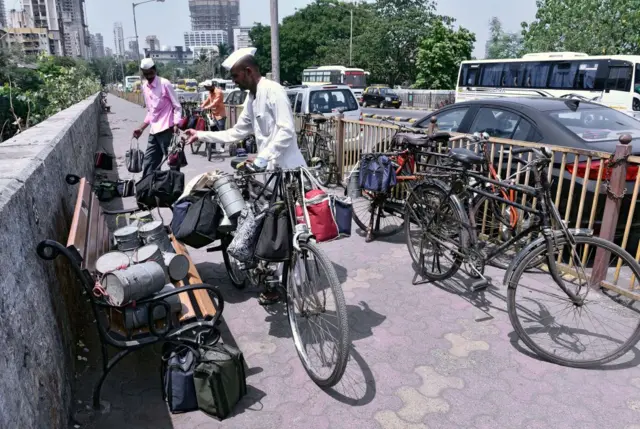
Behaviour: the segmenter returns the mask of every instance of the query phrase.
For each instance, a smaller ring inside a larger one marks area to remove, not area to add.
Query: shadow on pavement
[[[354,346],[352,346],[349,361],[345,372],[342,378],[338,384],[330,389],[326,390],[327,394],[338,401],[347,405],[354,406],[363,406],[372,402],[375,397],[377,392],[375,379],[371,370],[364,359],[359,353]]]

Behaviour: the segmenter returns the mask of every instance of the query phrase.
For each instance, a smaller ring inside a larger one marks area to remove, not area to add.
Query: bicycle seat
[[[452,137],[450,133],[445,131],[437,131],[432,137],[431,135],[431,140],[434,141],[441,143],[447,143],[451,138]]]
[[[484,158],[483,157],[468,149],[464,148],[454,148],[456,149],[451,149],[450,154],[451,158],[460,163],[464,165],[469,165],[480,164],[484,162]]]
[[[394,138],[393,144],[399,145],[423,146],[429,143],[429,138],[427,135],[410,133],[398,133]]]
[[[316,124],[322,124],[327,122],[327,118],[321,115],[312,115],[310,119]]]

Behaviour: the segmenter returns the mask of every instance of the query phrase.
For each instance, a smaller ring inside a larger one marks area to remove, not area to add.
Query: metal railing
[[[394,90],[400,98],[404,107],[412,107],[430,110],[433,110],[441,108],[449,104],[453,104],[455,100],[455,91],[449,90],[416,90],[409,89],[405,90]]]
[[[640,260],[640,212],[636,212],[640,187],[640,156],[631,156],[631,146],[622,137],[614,153],[578,149],[552,145],[545,145],[552,150],[554,162],[548,172],[554,193],[554,202],[566,224],[571,228],[592,230],[601,237],[617,243],[634,255],[636,260]],[[319,130],[325,138],[332,139],[332,147],[336,148],[339,176],[342,183],[365,153],[389,151],[397,128],[390,124],[346,120],[341,117],[335,117],[317,127],[305,123],[303,116],[296,116],[295,122],[298,133],[303,126],[310,132]],[[511,147],[538,147],[542,145],[529,142],[492,138],[487,148],[496,168],[502,179],[507,178],[515,184],[530,184],[531,176],[530,171],[523,171],[521,165],[513,161]],[[628,285],[619,285],[621,261],[618,261],[617,270],[612,287],[622,294],[640,300],[640,279],[631,278]],[[228,127],[235,125],[243,106],[226,106]],[[137,93],[122,93],[115,91],[116,95],[143,106],[142,94]],[[523,205],[535,204],[535,200],[529,201],[527,196],[515,194],[513,199]],[[483,233],[489,214],[485,213],[482,222]],[[451,143],[451,147],[460,147],[465,141]]]

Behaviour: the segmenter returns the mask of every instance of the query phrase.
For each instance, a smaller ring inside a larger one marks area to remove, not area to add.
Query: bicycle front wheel
[[[322,250],[313,242],[299,243],[300,251],[295,253],[293,261],[288,270],[287,293],[287,302],[288,316],[296,349],[304,368],[315,383],[321,387],[331,387],[338,383],[344,374],[348,360],[350,344],[346,304],[343,292],[333,264]]]
[[[353,213],[354,220],[360,229],[366,233],[371,225],[372,233],[373,238],[383,238],[392,236],[401,232],[404,228],[404,213],[405,199],[408,193],[406,182],[399,182],[389,193],[381,194],[377,194],[366,191],[362,191],[361,195],[356,197],[352,195]],[[348,195],[347,189],[344,195]]]
[[[521,260],[508,282],[508,310],[511,322],[518,335],[529,348],[541,357],[553,363],[578,368],[598,366],[613,361],[628,352],[640,340],[640,266],[631,255],[617,245],[597,237],[575,236],[575,248],[564,237],[555,239],[553,252],[547,255],[547,263],[534,272],[525,272],[532,262],[547,254],[547,245],[538,246]],[[555,265],[559,274],[558,279],[566,289],[576,295],[577,299],[570,299],[550,273],[549,264]]]

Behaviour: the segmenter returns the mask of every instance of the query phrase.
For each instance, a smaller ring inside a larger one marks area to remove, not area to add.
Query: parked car
[[[346,120],[355,121],[359,121],[363,120],[362,111],[356,100],[353,90],[348,85],[311,85],[313,86],[302,85],[285,88],[290,101],[294,115],[317,114],[322,115],[328,118],[336,116],[342,112]],[[345,133],[345,149],[360,147],[360,140],[363,138],[362,127],[347,126]]]
[[[235,106],[239,105],[243,105],[248,95],[248,91],[243,91],[239,89],[234,89],[227,94],[225,100],[225,104]]]
[[[394,90],[388,87],[382,87],[372,86],[374,87],[369,87],[364,91],[362,99],[362,107],[366,107],[371,106],[380,108],[393,107],[397,109],[401,107],[402,103],[399,97],[394,91]]]
[[[621,135],[628,134],[632,136],[632,154],[640,154],[640,122],[617,110],[595,103],[580,100],[545,98],[496,98],[457,103],[431,113],[414,124],[416,128],[427,128],[435,115],[439,130],[463,133],[486,132],[493,137],[587,150],[613,153]],[[586,178],[586,156],[581,155],[578,160],[576,181],[573,188],[569,215],[570,227],[576,227],[578,207],[584,183],[587,182],[587,192],[580,227],[588,227],[593,198],[595,194],[600,160],[594,156],[588,178]],[[575,169],[575,155],[568,154],[562,172],[562,154],[557,151],[554,159],[553,190],[555,195],[561,173],[563,180],[559,209],[561,215],[565,215],[569,198],[572,175]],[[626,191],[616,229],[616,243],[621,242],[631,202],[631,196],[638,172],[638,165],[629,165],[626,176]],[[640,236],[640,207],[634,213],[627,250],[635,254]],[[598,233],[604,212],[605,191],[601,188],[598,201],[594,228]],[[503,162],[503,178],[506,172],[506,162]]]

